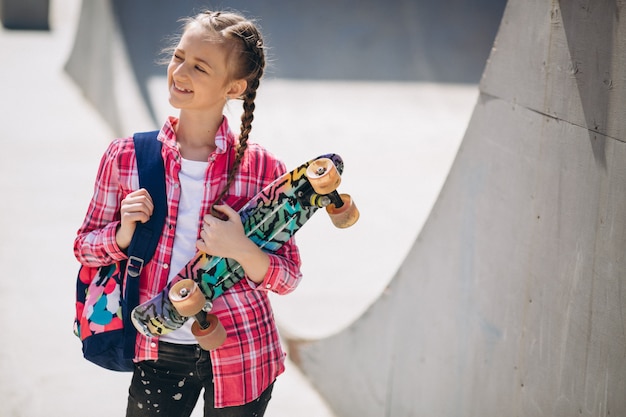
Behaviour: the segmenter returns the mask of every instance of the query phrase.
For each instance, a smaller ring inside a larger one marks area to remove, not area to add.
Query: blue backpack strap
[[[132,310],[139,304],[139,277],[143,268],[153,256],[161,236],[167,213],[167,206],[164,165],[161,153],[162,143],[157,138],[159,131],[136,133],[133,137],[139,177],[140,188],[144,188],[149,192],[154,204],[153,214],[147,223],[138,223],[128,249],[128,259],[126,269],[126,282],[123,307],[123,315],[125,336],[125,344],[124,353],[126,358],[133,358],[135,353],[135,341],[137,332],[132,323],[130,318]]]

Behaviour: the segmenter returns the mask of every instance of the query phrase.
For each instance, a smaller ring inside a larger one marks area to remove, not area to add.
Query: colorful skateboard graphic
[[[247,236],[268,253],[274,253],[296,233],[319,208],[325,207],[335,225],[340,228],[349,227],[357,221],[359,214],[349,195],[339,194],[336,190],[340,182],[340,176],[343,171],[343,161],[339,155],[327,154],[312,160],[281,176],[250,200],[239,212]],[[204,313],[210,311],[213,300],[221,295],[244,277],[244,270],[235,260],[211,256],[199,251],[171,283],[154,298],[136,307],[131,314],[133,323],[139,332],[149,337],[163,335],[178,329],[192,316],[197,320],[191,328],[203,348],[209,350],[218,346],[226,335],[214,315]]]

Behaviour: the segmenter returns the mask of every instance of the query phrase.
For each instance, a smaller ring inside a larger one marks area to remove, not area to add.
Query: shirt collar
[[[231,130],[226,116],[224,116],[222,122],[217,131],[215,139],[216,153],[221,154],[225,153],[227,149],[235,144],[235,137]],[[173,116],[169,116],[161,130],[158,136],[159,140],[165,145],[175,150],[178,149],[176,138],[176,134],[175,127],[179,119]]]
[[[224,116],[221,124],[217,131],[215,140],[216,148],[216,153],[220,154],[225,153],[229,145],[233,145],[235,140],[234,136],[230,129],[226,116]]]

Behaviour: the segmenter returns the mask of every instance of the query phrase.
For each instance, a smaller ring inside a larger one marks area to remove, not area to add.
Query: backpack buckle
[[[131,256],[128,260],[127,267],[127,276],[133,278],[138,278],[144,266],[144,260],[135,256]]]

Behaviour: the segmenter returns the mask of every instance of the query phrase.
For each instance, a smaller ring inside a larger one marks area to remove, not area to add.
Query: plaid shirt
[[[284,370],[284,358],[267,291],[285,294],[294,290],[301,278],[299,252],[292,239],[275,255],[270,255],[270,266],[263,283],[255,287],[249,280],[242,280],[215,301],[212,313],[218,315],[229,336],[223,346],[211,352],[215,390],[215,406],[220,407],[241,405],[256,399]],[[116,228],[119,223],[121,201],[129,193],[139,188],[133,141],[130,137],[113,141],[102,158],[89,208],[74,244],[75,255],[81,264],[94,267],[104,266],[126,258],[125,253],[117,246],[115,238]],[[140,302],[144,302],[155,296],[166,286],[174,239],[180,195],[179,174],[181,165],[174,127],[179,121],[171,116],[161,130],[157,138],[163,143],[162,154],[165,165],[168,212],[162,236],[153,258],[142,271],[140,283]],[[285,171],[284,164],[258,145],[251,143],[225,202],[237,211],[253,196]],[[235,138],[225,118],[216,136],[216,150],[210,157],[205,181],[206,185],[202,205],[202,213],[207,213],[227,179],[228,170],[235,158]],[[135,361],[156,360],[158,356],[158,338],[147,338],[138,334]],[[198,222],[198,237],[203,218],[199,213]]]

